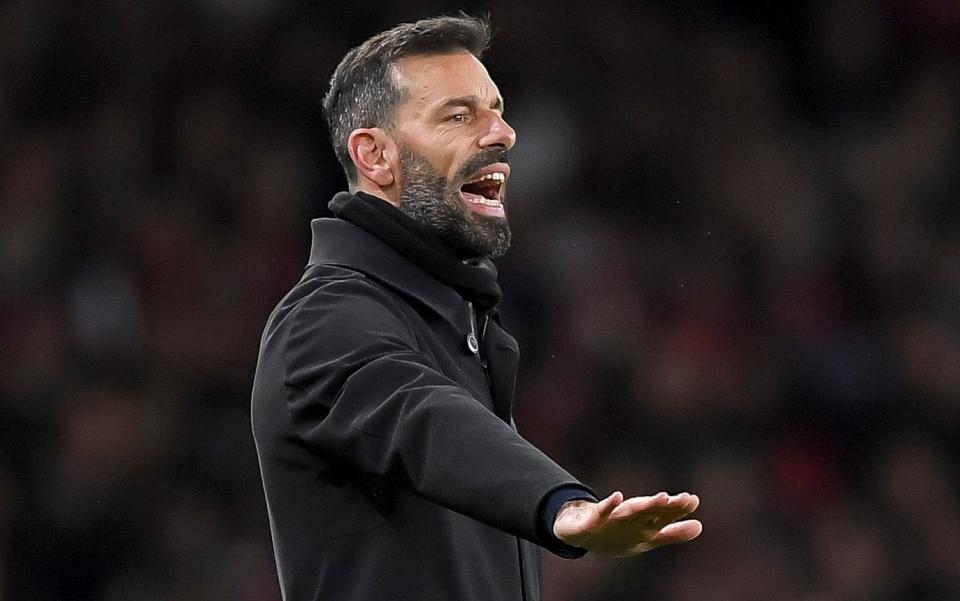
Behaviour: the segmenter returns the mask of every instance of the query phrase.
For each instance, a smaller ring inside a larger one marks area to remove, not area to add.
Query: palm
[[[686,493],[672,496],[662,492],[654,496],[636,497],[624,500],[622,493],[616,492],[598,503],[586,501],[574,501],[565,505],[558,514],[554,527],[555,535],[566,543],[605,555],[622,556],[638,554],[663,545],[686,542],[699,536],[703,527],[698,520],[680,520],[694,511],[699,504],[699,497]]]

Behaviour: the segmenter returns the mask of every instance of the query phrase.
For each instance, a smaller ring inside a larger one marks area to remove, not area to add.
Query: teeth
[[[498,208],[502,207],[502,203],[497,199],[490,199],[478,194],[464,193],[464,197],[469,203]],[[479,177],[469,182],[471,184],[487,181],[491,181],[502,186],[506,179],[506,175],[502,172],[492,172]]]
[[[501,206],[500,201],[493,199],[488,199],[484,197],[470,194],[472,195],[465,196],[466,200],[474,204],[481,204],[487,206],[493,207],[497,207]]]
[[[472,181],[471,183],[474,183],[487,180],[491,180],[499,182],[504,182],[506,178],[504,173],[500,172],[492,172],[484,175]]]

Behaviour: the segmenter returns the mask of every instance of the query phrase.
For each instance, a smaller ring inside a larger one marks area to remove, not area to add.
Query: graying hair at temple
[[[404,92],[394,79],[392,67],[401,59],[412,56],[446,53],[461,50],[468,51],[479,59],[489,45],[491,30],[488,19],[464,15],[456,17],[439,17],[402,24],[373,36],[346,54],[331,77],[329,90],[323,100],[323,107],[333,147],[352,188],[357,182],[357,176],[347,149],[347,141],[351,132],[359,128],[378,127],[391,128],[395,110],[403,98]]]

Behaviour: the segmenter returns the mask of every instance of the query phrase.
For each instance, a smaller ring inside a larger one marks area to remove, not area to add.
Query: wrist
[[[595,495],[587,488],[578,484],[568,484],[557,488],[548,493],[541,502],[539,510],[539,544],[561,557],[574,558],[582,556],[586,551],[568,544],[556,535],[555,526],[562,508],[571,506],[573,502],[597,501]]]
[[[561,520],[574,521],[580,521],[582,512],[588,504],[593,504],[593,501],[585,499],[574,499],[563,503],[556,514],[553,525],[553,532],[556,537],[562,541],[567,542],[562,534],[557,532],[557,527]]]

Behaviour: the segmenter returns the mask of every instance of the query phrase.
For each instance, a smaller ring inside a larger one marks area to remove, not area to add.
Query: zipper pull
[[[476,333],[476,320],[472,303],[468,302],[468,306],[470,315],[470,333],[467,334],[466,341],[468,350],[472,353],[479,356],[479,342]]]

